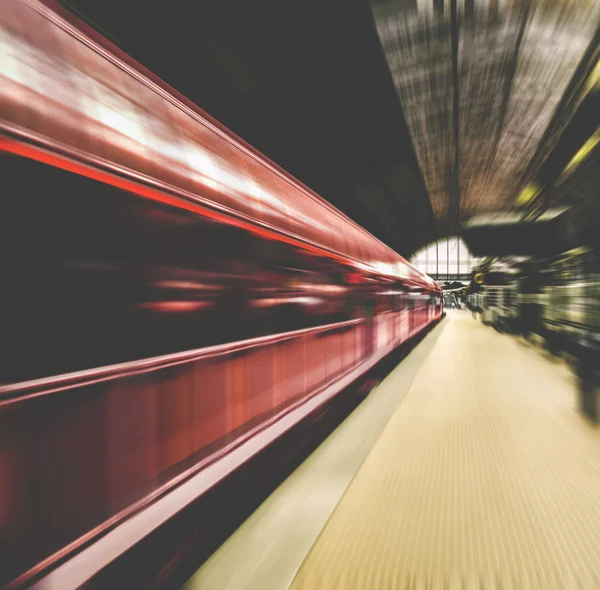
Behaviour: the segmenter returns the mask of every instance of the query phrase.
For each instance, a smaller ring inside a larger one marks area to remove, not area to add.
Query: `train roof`
[[[1,20],[3,84],[0,93],[1,126],[8,135],[64,155],[74,171],[84,174],[93,168],[105,170],[112,176],[148,187],[144,195],[152,197],[152,190],[170,195],[182,202],[192,203],[212,212],[240,220],[276,237],[284,237],[328,253],[366,271],[403,279],[416,287],[441,290],[434,281],[416,269],[403,258],[312,191],[167,86],[96,35],[85,35],[82,29],[35,0],[6,1]],[[4,149],[10,149],[10,142],[4,140]]]

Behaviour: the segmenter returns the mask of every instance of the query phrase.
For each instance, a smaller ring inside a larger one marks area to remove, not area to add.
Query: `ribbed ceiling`
[[[600,23],[600,0],[390,0],[372,2],[377,28],[404,112],[440,231],[453,230],[475,213],[511,208],[525,181],[535,172],[530,166],[543,138],[545,151],[553,148],[558,135],[544,135]]]

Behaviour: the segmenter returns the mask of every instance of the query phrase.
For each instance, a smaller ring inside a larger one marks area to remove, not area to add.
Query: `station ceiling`
[[[439,228],[458,228],[468,219],[478,214],[516,208],[518,195],[536,174],[541,163],[538,153],[548,155],[556,145],[563,129],[578,105],[571,103],[566,114],[561,112],[563,124],[546,133],[559,112],[566,107],[561,101],[580,74],[578,70],[596,46],[595,36],[600,22],[600,3],[596,0],[384,0],[372,0],[377,29],[403,109]]]
[[[407,256],[436,239],[456,232],[471,215],[514,207],[518,193],[537,175],[577,108],[580,94],[572,92],[599,43],[600,0],[370,0],[228,0],[218,1],[178,0],[59,0],[121,48],[400,253]]]

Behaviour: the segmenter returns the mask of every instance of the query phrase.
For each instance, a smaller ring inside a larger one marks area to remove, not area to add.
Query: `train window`
[[[285,242],[267,241],[249,231],[213,221],[180,209],[138,197],[113,186],[18,156],[4,154],[0,158],[3,182],[13,190],[0,204],[0,256],[3,279],[0,310],[4,356],[0,382],[13,382],[263,335],[340,321],[352,317],[352,306],[347,305],[348,291],[341,279],[343,270],[317,256],[308,256]]]

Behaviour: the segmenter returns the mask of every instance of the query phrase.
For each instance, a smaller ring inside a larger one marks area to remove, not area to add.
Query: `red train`
[[[3,191],[0,216],[2,362],[0,372],[0,583],[24,582],[49,571],[57,587],[74,586],[333,395],[401,343],[441,317],[441,288],[356,224],[54,4],[26,0],[5,0],[0,17],[0,138]],[[77,557],[56,568],[65,556],[86,556],[74,567]]]

